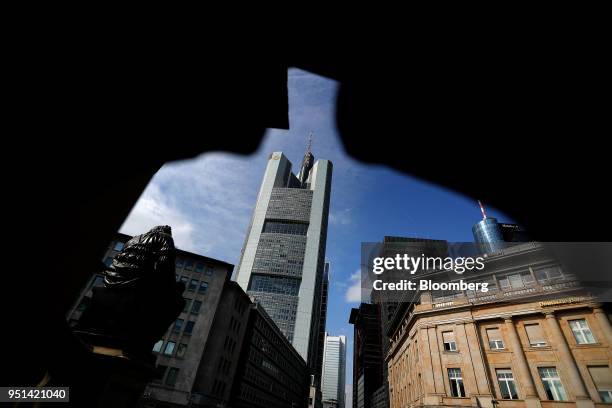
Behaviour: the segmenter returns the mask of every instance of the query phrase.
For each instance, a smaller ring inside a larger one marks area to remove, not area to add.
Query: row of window
[[[271,394],[260,390],[242,382],[241,387],[240,396],[242,400],[253,406],[262,406],[270,408],[282,408],[300,405],[299,398],[291,401],[282,400],[280,394]]]
[[[212,266],[199,262],[194,263],[194,261],[189,259],[183,259],[177,257],[175,264],[177,268],[183,268],[189,271],[193,270],[199,273],[203,273],[208,276],[212,276],[214,272],[214,268]],[[194,267],[195,264],[195,269]]]
[[[172,387],[175,386],[177,378],[179,373],[179,369],[175,367],[170,367],[163,365],[157,365],[156,370],[156,376],[154,381],[163,383],[168,386]]]
[[[235,311],[237,311],[242,316],[250,303],[248,303],[242,302],[239,296],[237,296],[234,301],[233,307]]]
[[[191,335],[193,331],[193,329],[195,325],[195,321],[188,320],[186,324],[183,323],[185,323],[184,319],[179,318],[175,321],[172,332],[176,333],[180,333],[184,326],[183,334],[186,335]]]
[[[299,292],[301,280],[299,279],[279,276],[259,275],[252,275],[248,290],[253,291],[281,294],[297,296]]]
[[[226,383],[220,380],[215,379],[212,391],[212,394],[216,396],[221,396],[224,394],[226,387]]]
[[[556,367],[539,367],[538,372],[548,399],[556,401],[566,401],[568,397]],[[588,369],[594,383],[603,402],[612,402],[612,374],[608,366],[589,366]],[[502,400],[503,399],[518,399],[517,387],[511,369],[496,369],[496,375]],[[460,368],[448,368],[448,373],[449,385],[452,397],[466,397],[466,393]]]
[[[588,324],[586,319],[575,319],[567,321],[571,329],[577,344],[595,344],[596,341]],[[541,326],[539,323],[524,324],[524,326],[529,343],[531,347],[542,347],[548,345]],[[485,329],[490,350],[501,350],[505,349],[504,342],[499,327]],[[453,330],[442,332],[444,350],[452,352],[458,351]]]
[[[208,282],[197,280],[199,279],[189,279],[189,277],[176,274],[176,281],[185,284],[187,291],[194,292],[197,290],[197,292],[202,294],[206,293],[209,285]]]
[[[191,298],[186,298],[184,297],[185,304],[183,312],[186,313],[190,312],[192,314],[198,314],[200,311],[202,305],[202,301],[190,299]]]
[[[498,290],[516,290],[536,285],[536,281],[544,284],[564,277],[560,267],[554,266],[534,270],[533,274],[529,271],[520,272],[502,275],[496,275],[497,285],[492,277],[482,280],[481,278],[480,282],[487,282],[489,291]],[[432,296],[434,301],[449,301],[462,294],[462,292],[449,290],[432,291]],[[473,297],[477,292],[469,290],[464,293],[469,297]]]
[[[233,354],[235,349],[236,343],[236,342],[232,337],[226,336],[223,349],[231,354]]]
[[[187,348],[187,344],[183,343],[179,343],[177,348],[176,346],[176,342],[172,341],[167,341],[164,348],[164,340],[160,340],[153,346],[153,352],[160,353],[164,355],[172,356],[176,348],[176,357],[184,357]],[[163,347],[163,352],[161,351]]]
[[[217,370],[218,373],[229,374],[229,370],[231,366],[231,360],[229,360],[224,357],[222,357],[219,361],[218,367]]]
[[[230,323],[230,330],[237,334],[239,333],[241,326],[241,322],[238,320],[233,317],[235,316],[231,316]]]
[[[278,221],[266,220],[263,227],[262,232],[265,233],[276,233],[297,235],[301,235],[305,236],[307,233],[308,227],[307,223],[287,221]]]

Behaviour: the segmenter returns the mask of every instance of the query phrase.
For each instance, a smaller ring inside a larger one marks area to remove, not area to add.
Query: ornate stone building
[[[574,277],[565,273],[556,262],[546,255],[539,244],[530,242],[487,256],[487,275],[478,279],[490,282],[490,291],[486,293],[464,292],[425,292],[412,302],[403,303],[395,316],[388,332],[391,344],[386,360],[389,372],[390,407],[437,406],[528,407],[558,408],[565,407],[603,407],[612,402],[612,328],[606,305],[599,303],[582,289]]]

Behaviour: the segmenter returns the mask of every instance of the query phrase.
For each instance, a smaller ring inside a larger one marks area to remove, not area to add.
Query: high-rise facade
[[[481,245],[482,251],[488,253],[495,252],[504,248],[505,247],[502,232],[499,224],[496,218],[491,217],[487,217],[475,224],[472,228],[474,239],[476,243]]]
[[[326,333],[325,338],[325,342],[323,363],[322,384],[321,388],[322,392],[323,407],[328,408],[334,407],[341,408],[345,408],[345,381],[346,359],[346,337],[342,335],[338,336],[331,336]]]
[[[351,310],[349,322],[354,325],[353,366],[353,408],[373,408],[372,395],[384,385],[383,370],[384,365],[381,317],[381,305],[375,304],[361,303],[359,307]]]
[[[275,152],[270,155],[242,252],[236,279],[239,285],[260,303],[275,323],[303,358],[307,361],[311,372],[317,375],[321,306],[332,171],[332,163],[327,160],[315,160],[309,149],[304,157],[301,168],[296,177],[291,170],[292,164],[282,152]]]
[[[321,298],[321,302],[319,322],[319,334],[318,346],[319,350],[318,353],[317,372],[322,373],[323,356],[325,341],[327,313],[328,294],[329,280],[329,263],[326,263],[322,282]]]
[[[472,229],[474,240],[479,246],[481,253],[491,253],[499,251],[510,246],[507,242],[525,242],[529,241],[525,230],[518,225],[505,223],[500,224],[496,218],[487,216],[483,205],[479,200],[479,204],[483,219],[474,225]]]

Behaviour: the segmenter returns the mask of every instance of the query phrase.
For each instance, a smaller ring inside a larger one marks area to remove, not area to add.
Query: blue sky
[[[337,85],[334,81],[297,70],[290,70],[288,81],[289,89],[290,130],[268,130],[257,153],[250,156],[231,155],[224,153],[207,153],[193,159],[170,163],[162,167],[147,187],[120,230],[128,234],[139,234],[156,225],[167,224],[172,226],[176,245],[182,249],[237,264],[269,153],[282,150],[293,164],[294,173],[298,171],[306,147],[309,131],[313,132],[313,153],[316,158],[330,159],[334,164],[329,227],[326,257],[331,265],[331,277],[327,329],[332,335],[347,335],[347,390],[352,382],[352,326],[348,324],[349,310],[359,304],[360,243],[380,241],[386,235],[393,235],[441,239],[457,242],[473,240],[471,226],[481,218],[477,202],[461,195],[398,173],[383,166],[363,165],[347,156],[337,133],[335,123],[335,101]],[[488,215],[495,216],[501,221],[512,222],[510,218],[492,208],[487,208]],[[205,137],[232,137],[232,129],[228,128],[225,135],[209,135]]]

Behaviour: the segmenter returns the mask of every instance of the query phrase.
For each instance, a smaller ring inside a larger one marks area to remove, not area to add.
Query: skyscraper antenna
[[[478,200],[478,202],[481,212],[483,216],[483,219],[486,219],[487,217],[484,207],[480,200]]]
[[[313,134],[312,129],[309,134],[308,140],[307,151],[307,152],[311,152],[312,144],[312,140]]]

